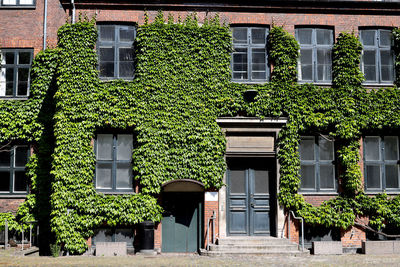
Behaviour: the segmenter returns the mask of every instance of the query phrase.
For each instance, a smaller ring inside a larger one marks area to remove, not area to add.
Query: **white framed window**
[[[28,179],[27,179],[25,166],[28,161],[30,153],[29,151],[29,147],[25,145],[18,145],[14,146],[8,146],[0,148],[0,194],[26,194],[28,191]]]
[[[300,27],[296,29],[296,38],[300,45],[300,56],[298,64],[298,75],[300,82],[327,83],[331,83],[332,79],[332,49],[334,41],[334,34],[333,29],[321,28]]]
[[[384,84],[393,84],[394,78],[394,53],[392,49],[392,34],[391,30],[385,29],[362,29],[360,32],[360,37],[363,47],[361,64],[361,68],[365,78],[365,83]]]
[[[270,30],[266,27],[245,27],[241,26],[239,27],[232,27],[234,53],[233,51],[232,56],[231,66],[232,72],[232,80],[236,82],[266,82],[269,78],[269,72],[267,52],[266,43],[267,45],[267,37]]]

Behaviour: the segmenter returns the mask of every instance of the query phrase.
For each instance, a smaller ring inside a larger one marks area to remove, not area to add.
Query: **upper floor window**
[[[8,146],[4,147],[0,147],[0,193],[15,194],[21,193],[26,194],[28,190],[28,180],[26,174],[25,165],[27,164],[29,156],[29,150],[28,146]]]
[[[269,70],[267,62],[267,57],[266,42],[269,31],[267,27],[232,27],[233,37],[233,43],[234,51],[232,54],[232,75],[233,81],[242,82],[266,82],[269,76]]]
[[[132,164],[133,134],[98,134],[95,142],[96,158],[96,168],[95,187],[100,191],[125,191],[132,192],[133,190],[132,175]]]
[[[34,6],[36,1],[34,0],[0,0],[0,6],[4,6],[5,7],[10,6],[14,7],[19,6],[17,7],[30,6]]]
[[[365,188],[369,191],[383,191],[398,190],[400,189],[399,176],[399,140],[397,136],[366,136],[364,139],[364,166]]]
[[[300,172],[301,178],[301,185],[300,187],[301,191],[335,191],[337,187],[335,177],[335,167],[334,160],[335,156],[334,149],[334,142],[322,137],[309,136],[301,137],[299,149],[300,155],[300,162],[301,168]]]
[[[29,87],[30,79],[29,81],[31,62],[32,64],[33,50],[31,49],[0,49],[0,97],[27,97],[29,93]]]
[[[363,72],[367,83],[383,83],[392,84],[394,80],[394,54],[392,48],[392,34],[390,30],[380,29],[367,29],[365,30],[360,30],[360,36],[363,47],[361,66]]]
[[[133,56],[134,52],[133,47],[136,31],[134,26],[120,25],[98,25],[98,30],[99,34],[97,46],[97,50],[99,58],[99,64],[100,78],[107,79],[115,79],[119,78],[124,79],[132,79],[134,75],[134,60]]]
[[[330,83],[332,79],[332,49],[334,37],[332,29],[316,28],[296,28],[296,37],[300,45],[299,75],[299,81],[304,82]]]

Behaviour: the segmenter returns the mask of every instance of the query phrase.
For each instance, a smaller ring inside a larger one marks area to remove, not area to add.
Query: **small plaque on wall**
[[[205,201],[218,201],[218,192],[205,192]]]

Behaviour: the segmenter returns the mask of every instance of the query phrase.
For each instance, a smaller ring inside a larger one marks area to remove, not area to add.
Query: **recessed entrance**
[[[275,158],[271,157],[233,157],[227,159],[228,168],[227,173],[227,235],[242,235],[246,236],[259,235],[275,235],[275,203],[276,199],[275,195],[276,189],[275,167],[276,165]]]
[[[204,200],[204,186],[202,183],[191,180],[182,179],[165,183],[163,186],[162,203],[164,211],[161,224],[162,226],[162,252],[198,252],[201,246],[202,228],[202,208]]]

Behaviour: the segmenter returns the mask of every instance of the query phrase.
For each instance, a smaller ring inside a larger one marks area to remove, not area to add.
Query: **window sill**
[[[336,191],[298,191],[298,194],[310,196],[315,195],[320,195],[318,196],[322,195],[333,196],[338,195],[338,192]]]
[[[103,191],[97,190],[96,189],[97,193],[107,195],[132,195],[137,194],[133,191]]]
[[[0,99],[0,101],[5,100],[28,100],[28,96],[24,97],[7,97],[1,96]]]
[[[134,77],[128,78],[105,78],[99,77],[100,81],[103,82],[113,82],[117,81],[132,82],[134,79]]]
[[[0,6],[0,9],[36,9],[36,6],[34,5],[2,5],[4,6]]]
[[[390,87],[394,87],[396,86],[392,83],[363,83],[362,85],[369,88],[379,88]]]
[[[21,193],[0,193],[0,199],[24,199],[26,198],[28,194],[26,193],[27,194]]]
[[[245,81],[231,80],[231,82],[241,84],[247,84],[251,85],[260,84],[265,84],[269,82],[270,81]]]
[[[332,86],[332,82],[325,82],[327,83],[321,82],[305,81],[298,81],[298,84],[302,84],[300,85],[307,84],[311,84],[317,86],[331,87]]]
[[[384,194],[391,195],[399,195],[400,193],[400,189],[397,191],[367,191],[366,189],[365,194],[368,195],[376,195],[386,193]]]

